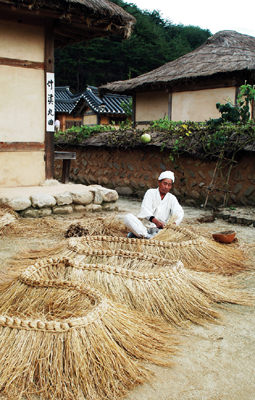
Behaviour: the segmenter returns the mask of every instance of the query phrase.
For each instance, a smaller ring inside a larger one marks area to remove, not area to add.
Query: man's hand
[[[152,222],[156,225],[158,229],[163,229],[165,225],[165,223],[155,218],[154,218],[150,221]]]

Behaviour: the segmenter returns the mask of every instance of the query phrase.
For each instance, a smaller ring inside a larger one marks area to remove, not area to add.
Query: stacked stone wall
[[[230,168],[230,164],[223,169],[218,169],[214,177],[216,161],[204,161],[188,155],[181,156],[175,163],[169,159],[170,153],[169,149],[160,150],[160,148],[149,146],[125,149],[120,148],[114,149],[106,147],[94,147],[70,146],[60,151],[76,151],[76,160],[71,160],[70,180],[75,183],[80,183],[88,185],[98,184],[111,189],[115,189],[120,195],[142,198],[146,190],[153,187],[157,187],[157,180],[160,173],[165,170],[170,170],[174,171],[176,178],[173,188],[173,192],[183,204],[198,205],[204,204],[208,191],[209,186],[214,185],[209,194],[208,202],[217,205],[223,204],[225,194],[224,189],[229,188],[227,205],[255,205],[255,158],[253,153],[245,152],[238,162]],[[55,179],[61,180],[62,170],[62,160],[55,160]]]

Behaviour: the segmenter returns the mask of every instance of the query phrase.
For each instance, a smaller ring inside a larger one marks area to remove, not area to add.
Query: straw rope
[[[69,239],[68,248],[74,251],[82,251],[86,249],[102,249],[115,250],[120,249],[147,254],[151,254],[159,256],[168,260],[178,260],[182,261],[185,267],[199,271],[210,272],[229,275],[239,273],[248,269],[249,266],[244,263],[244,253],[241,249],[233,248],[229,249],[225,246],[202,237],[192,240],[185,241],[177,243],[173,242],[166,242],[153,240],[116,237],[102,236],[88,236],[90,237],[75,238]],[[65,247],[62,243],[62,252]],[[60,251],[58,255],[62,253]]]
[[[147,272],[117,267],[107,264],[93,264],[79,263],[73,259],[64,257],[54,259],[44,260],[27,269],[19,278],[22,282],[32,285],[42,285],[47,286],[47,282],[53,282],[57,282],[61,279],[89,284],[107,295],[114,301],[120,302],[133,310],[137,310],[147,314],[163,317],[166,321],[176,324],[189,320],[195,323],[200,323],[220,317],[219,313],[211,307],[217,303],[221,302],[250,305],[253,298],[247,293],[238,289],[237,283],[224,277],[216,277],[208,274],[189,271],[185,269],[180,261],[169,265],[160,263],[160,269],[154,268]]]
[[[0,288],[0,360],[0,390],[10,398],[20,398],[23,394],[28,396],[39,393],[45,399],[114,399],[119,398],[136,385],[142,383],[152,375],[141,363],[148,362],[166,366],[171,364],[168,356],[176,352],[175,331],[160,319],[132,311],[122,305],[112,302],[96,290],[81,283],[56,279],[52,274],[46,279],[36,276],[48,264],[44,261],[26,269],[20,278]],[[49,270],[53,266],[48,262]]]

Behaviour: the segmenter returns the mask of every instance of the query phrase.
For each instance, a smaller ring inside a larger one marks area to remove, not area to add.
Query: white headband
[[[158,179],[159,181],[165,179],[171,179],[174,184],[175,176],[174,178],[174,173],[170,171],[165,171],[160,174]]]

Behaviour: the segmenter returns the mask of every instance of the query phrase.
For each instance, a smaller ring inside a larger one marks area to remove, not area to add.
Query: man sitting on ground
[[[159,229],[163,229],[170,216],[176,215],[175,225],[179,225],[184,217],[184,212],[176,197],[169,192],[174,182],[174,173],[170,171],[163,171],[158,178],[158,189],[150,189],[146,192],[142,203],[140,212],[137,217],[130,213],[125,216],[124,221],[130,232],[127,237],[145,238],[150,239],[158,233]],[[140,219],[147,219],[145,220],[146,227]]]

